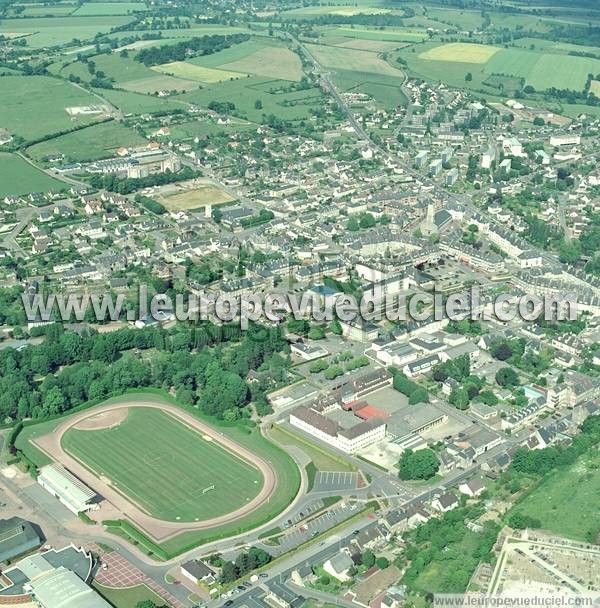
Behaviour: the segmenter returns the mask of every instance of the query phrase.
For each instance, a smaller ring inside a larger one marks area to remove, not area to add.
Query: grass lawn
[[[65,81],[44,76],[7,76],[0,78],[0,124],[10,129],[11,133],[29,140],[42,136],[71,129],[84,124],[89,124],[97,120],[96,116],[79,116],[71,119],[65,108],[75,106],[98,105],[100,102],[90,94]]]
[[[432,48],[419,55],[421,59],[440,61],[458,62],[480,64],[486,63],[492,56],[500,50],[499,48],[487,45],[483,45],[466,43],[452,43]]]
[[[238,72],[210,68],[183,61],[177,61],[156,66],[151,69],[159,72],[188,80],[207,83],[211,84],[233,79],[245,77],[246,74]]]
[[[54,179],[41,171],[33,167],[17,155],[5,153],[0,153],[0,199],[10,195],[22,195],[34,192],[45,192],[51,190],[60,190],[67,187],[65,183]]]
[[[155,517],[169,521],[190,521],[206,519],[238,509],[257,495],[263,484],[262,474],[255,467],[166,413],[150,408],[131,408],[126,419],[116,427],[94,431],[70,429],[63,438],[63,448],[96,474],[109,479],[113,487],[132,499]]]
[[[67,160],[73,162],[83,162],[96,160],[113,156],[116,149],[122,146],[126,147],[143,146],[148,142],[134,131],[114,121],[96,125],[46,141],[40,143],[28,148],[27,154],[36,160],[43,161],[48,155],[60,153],[64,154]]]
[[[600,530],[600,451],[590,451],[569,468],[560,470],[552,474],[542,481],[533,491],[528,494],[513,508],[512,513],[516,512],[525,514],[540,520],[542,528],[563,536],[581,541],[592,542]]]
[[[274,425],[269,432],[269,436],[278,443],[287,446],[293,446],[299,449],[309,457],[318,471],[335,471],[348,472],[355,471],[356,467],[351,463],[340,456],[325,449],[315,445],[286,428]]]
[[[157,606],[165,606],[165,601],[150,589],[150,588],[143,584],[133,587],[118,589],[108,588],[94,582],[93,586],[104,598],[116,608],[135,608],[139,602],[150,600]]]

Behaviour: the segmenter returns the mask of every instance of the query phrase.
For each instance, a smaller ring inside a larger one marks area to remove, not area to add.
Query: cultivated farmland
[[[316,45],[307,45],[310,51],[320,63],[329,68],[365,72],[369,72],[373,74],[392,76],[403,78],[403,74],[400,70],[395,68],[379,57],[377,53],[344,48],[342,47],[327,47]]]
[[[263,484],[262,475],[256,467],[221,446],[212,439],[187,426],[169,414],[156,409],[144,408],[131,408],[122,422],[114,427],[96,430],[71,429],[62,437],[64,449],[154,517],[167,521],[179,521],[188,522],[207,519],[233,511],[243,506],[258,494]]]
[[[241,73],[242,77],[249,74],[293,81],[299,81],[303,74],[301,61],[298,55],[282,44],[267,38],[255,37],[250,40],[223,50],[215,54],[203,56],[192,59],[189,63],[199,66],[237,73]]]
[[[85,17],[68,16],[57,18],[6,19],[0,23],[0,32],[23,33],[27,34],[28,46],[35,48],[69,43],[74,39],[82,39],[93,38],[97,33],[108,32],[114,27],[126,24],[132,18],[125,16],[89,16]]]
[[[501,49],[492,46],[464,43],[452,43],[435,47],[421,54],[419,58],[429,60],[481,64],[485,63]]]
[[[242,73],[204,67],[183,61],[178,61],[156,66],[152,69],[156,71],[191,81],[210,83],[215,83],[242,77],[247,76]]]

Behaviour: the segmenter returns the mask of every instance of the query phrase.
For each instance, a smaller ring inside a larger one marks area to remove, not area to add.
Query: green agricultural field
[[[480,29],[483,23],[483,19],[481,11],[475,11],[461,10],[449,8],[427,8],[427,16],[432,19],[441,23],[446,23],[464,30],[475,30]]]
[[[117,107],[125,114],[139,114],[149,112],[155,112],[165,110],[182,109],[186,106],[173,100],[161,98],[149,95],[135,93],[130,91],[110,90],[104,89],[98,92],[111,103]]]
[[[425,43],[420,47],[421,53],[412,53],[416,47],[402,49],[395,55],[404,59],[413,73],[430,80],[445,82],[453,86],[470,88],[477,91],[485,91],[490,78],[499,76],[522,79],[524,84],[532,86],[540,92],[552,87],[582,91],[589,75],[600,73],[600,60],[586,57],[571,56],[562,51],[553,52],[552,47],[533,51],[528,48],[501,48],[483,45],[457,43],[447,44]],[[466,82],[465,76],[470,73],[473,78]]]
[[[333,5],[309,6],[290,10],[285,12],[284,15],[289,15],[294,17],[303,16],[334,15],[351,16],[361,14],[385,14],[395,12],[401,15],[401,11],[393,11],[389,8],[364,5],[360,6],[337,6]]]
[[[231,71],[209,68],[183,61],[177,61],[153,67],[152,69],[161,73],[185,79],[189,81],[203,82],[208,84],[212,84],[232,79],[245,77],[246,74]]]
[[[64,131],[95,122],[99,116],[80,116],[73,118],[66,111],[66,107],[97,105],[102,103],[92,95],[65,81],[45,76],[9,76],[0,78],[0,125],[8,127],[12,133],[29,141],[46,135]]]
[[[14,154],[0,153],[0,199],[10,195],[22,195],[34,192],[45,192],[51,190],[60,190],[66,188],[68,185],[51,177],[27,163],[25,160]]]
[[[184,92],[199,88],[200,84],[196,81],[173,77],[166,74],[162,74],[151,77],[128,81],[120,84],[120,86],[128,91],[145,94],[155,94],[161,91],[169,91]]]
[[[40,143],[28,148],[27,154],[37,161],[42,161],[50,155],[63,154],[68,162],[86,162],[114,156],[116,149],[120,147],[144,146],[148,142],[134,131],[114,121],[95,125],[49,140]]]
[[[590,58],[556,54],[543,53],[505,49],[493,56],[484,68],[486,74],[503,73],[524,78],[526,83],[541,91],[551,87],[582,91],[589,73],[596,74],[600,72],[600,60]]]
[[[288,81],[276,80],[258,77],[251,77],[218,83],[208,86],[201,90],[186,93],[177,98],[205,107],[212,101],[235,103],[235,112],[253,122],[262,123],[264,115],[273,114],[281,119],[297,122],[310,119],[311,108],[321,107],[323,100],[323,95],[319,88],[313,88],[300,91],[280,92],[291,85]],[[256,101],[260,101],[262,108],[255,108]]]
[[[392,108],[406,104],[406,98],[401,90],[402,79],[383,75],[379,75],[368,72],[364,72],[344,70],[337,70],[333,78],[336,85],[345,91],[360,92],[364,93],[373,97],[378,103],[387,108]]]
[[[366,40],[408,42],[419,42],[427,38],[427,34],[425,30],[406,28],[386,28],[382,30],[363,27],[357,27],[353,28],[341,26],[337,28],[328,28],[320,31],[322,34],[328,36],[341,36],[349,38],[363,39]]]
[[[548,476],[531,492],[524,497],[513,509],[511,513],[522,513],[539,520],[543,529],[583,542],[593,542],[597,537],[600,527],[600,469],[600,451],[590,451],[570,467],[558,471]]]
[[[68,16],[57,18],[6,19],[0,21],[0,34],[6,32],[27,34],[28,46],[35,48],[64,44],[76,39],[83,40],[92,39],[96,34],[109,32],[112,28],[126,24],[132,18],[124,16],[91,16],[85,17]]]
[[[63,448],[95,473],[109,479],[112,486],[133,500],[153,516],[166,521],[190,521],[207,519],[233,511],[243,506],[260,492],[263,482],[262,475],[258,469],[168,414],[154,408],[131,408],[125,420],[115,427],[101,430],[78,430],[74,428],[67,431],[62,441]]]
[[[22,5],[18,8],[23,8],[22,12],[18,13],[22,16],[27,17],[60,17],[68,15],[74,12],[77,8],[77,4],[71,4],[41,5],[36,4],[28,5]],[[9,14],[12,16],[14,11]]]
[[[351,69],[352,71],[367,72],[373,74],[397,77],[403,80],[404,76],[400,70],[392,66],[375,53],[339,47],[326,47],[318,45],[306,45],[309,50],[320,63],[326,68],[345,70]]]
[[[79,16],[94,16],[117,15],[127,15],[139,11],[143,11],[147,10],[146,4],[141,2],[90,2],[84,4],[75,11],[74,15]]]
[[[374,40],[355,38],[335,38],[335,43],[330,43],[328,38],[321,39],[321,44],[330,44],[341,47],[364,51],[369,51],[381,53],[395,50],[407,45],[408,43]]]
[[[457,62],[479,64],[484,64],[500,50],[499,48],[487,45],[483,45],[466,43],[450,43],[427,50],[419,55],[420,59],[436,61]]]
[[[302,64],[299,56],[288,48],[281,42],[270,38],[257,36],[245,42],[233,46],[214,54],[194,58],[188,62],[200,66],[239,73],[293,81],[299,81],[303,75]]]
[[[143,78],[151,77],[155,75],[152,71],[141,63],[133,59],[134,52],[132,50],[129,57],[122,57],[118,54],[103,54],[94,56],[89,59],[96,65],[96,70],[104,72],[107,77],[114,79],[117,84]],[[77,76],[83,80],[89,80],[94,77],[89,72],[87,64],[77,61],[61,69],[60,76],[67,77],[71,75]]]
[[[251,54],[239,60],[221,65],[222,69],[248,73],[256,75],[293,81],[299,81],[304,75],[301,61],[298,55],[289,49],[278,47],[270,46],[258,50]]]

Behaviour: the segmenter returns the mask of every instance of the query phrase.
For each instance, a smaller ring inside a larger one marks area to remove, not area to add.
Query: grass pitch
[[[262,474],[253,466],[168,414],[153,408],[130,408],[127,418],[117,427],[93,431],[70,429],[63,438],[63,448],[83,463],[96,474],[109,479],[113,486],[156,518],[168,521],[192,521],[208,519],[236,510],[251,500],[260,492],[263,482]]]
[[[440,61],[458,62],[465,63],[484,64],[501,49],[492,46],[466,43],[451,43],[429,49],[420,55],[421,59]]]

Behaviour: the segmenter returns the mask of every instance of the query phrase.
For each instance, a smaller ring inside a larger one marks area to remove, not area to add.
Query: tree
[[[359,230],[360,228],[359,221],[354,217],[350,217],[352,218],[349,218],[346,225],[346,229],[349,231],[355,232]]]
[[[361,557],[361,562],[366,568],[370,568],[374,566],[376,562],[376,557],[373,552],[367,549],[363,553]]]
[[[259,110],[263,109],[263,104],[261,100],[259,99],[257,99],[254,104],[254,108],[257,110]]]
[[[435,452],[429,448],[425,448],[415,452],[410,449],[405,450],[400,459],[399,464],[399,479],[406,480],[429,479],[435,476],[439,468],[439,463]]]
[[[496,382],[501,386],[506,388],[510,387],[519,386],[519,379],[517,374],[512,367],[505,367],[498,370],[495,376]]]
[[[509,526],[516,529],[535,528],[541,528],[541,522],[536,518],[520,513],[515,513],[509,517],[508,522]]]
[[[576,239],[568,240],[563,240],[559,247],[559,258],[561,262],[566,263],[575,263],[579,258],[582,252],[582,247],[580,241]]]
[[[310,373],[315,374],[325,370],[329,367],[328,363],[323,359],[317,359],[319,360],[313,362],[310,366],[309,369]]]
[[[449,398],[449,402],[453,405],[459,410],[463,410],[467,409],[470,401],[469,395],[467,389],[459,387],[452,390]]]
[[[389,560],[384,556],[382,556],[377,558],[376,563],[377,567],[382,570],[387,568],[390,564]]]
[[[465,81],[467,82],[471,82],[473,79],[472,73],[470,72],[468,72],[465,76]]]
[[[544,126],[545,122],[543,118],[541,117],[535,117],[533,121],[533,124],[536,126]]]

